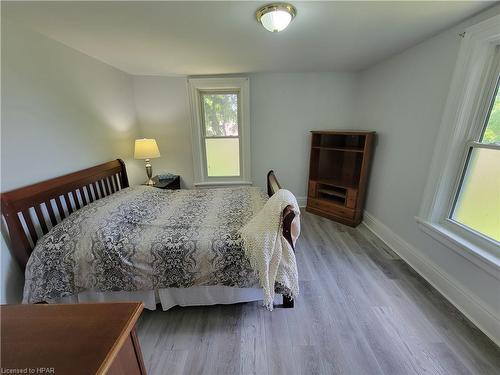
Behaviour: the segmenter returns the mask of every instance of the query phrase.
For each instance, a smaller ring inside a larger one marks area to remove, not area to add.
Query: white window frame
[[[227,185],[251,185],[250,146],[250,113],[249,80],[247,77],[238,77],[236,78],[188,78],[188,84],[191,118],[192,146],[194,170],[195,186],[200,187],[205,187]],[[201,94],[212,91],[217,92],[225,91],[238,92],[238,100],[239,120],[238,127],[240,143],[240,176],[232,177],[209,177],[205,168],[206,160],[202,112]]]
[[[487,20],[467,28],[461,45],[451,84],[449,93],[435,147],[431,166],[419,214],[416,219],[422,230],[448,247],[454,250],[494,276],[500,279],[500,248],[497,242],[470,229],[449,218],[460,183],[471,143],[478,139],[477,134],[483,129],[485,111],[484,104],[486,95],[490,94],[492,71],[496,66],[496,52],[500,45],[500,14]]]

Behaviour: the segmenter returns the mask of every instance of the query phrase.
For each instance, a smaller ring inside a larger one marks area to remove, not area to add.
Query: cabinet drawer
[[[346,208],[334,203],[329,202],[325,200],[322,200],[310,198],[308,200],[308,206],[312,208],[318,209],[322,211],[340,216],[352,219],[355,215],[355,211],[352,209]]]

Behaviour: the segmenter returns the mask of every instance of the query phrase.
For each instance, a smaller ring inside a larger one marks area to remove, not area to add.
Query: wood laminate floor
[[[362,225],[353,229],[304,212],[302,219],[302,234],[297,247],[297,261],[299,269],[301,293],[294,309],[277,308],[272,312],[265,310],[259,302],[205,307],[174,308],[168,311],[145,311],[139,323],[138,332],[148,374],[259,374],[396,374],[500,374],[500,349],[474,326],[456,309],[384,244]]]

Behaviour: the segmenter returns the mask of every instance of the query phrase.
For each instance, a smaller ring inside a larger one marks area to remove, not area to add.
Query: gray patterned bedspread
[[[190,190],[165,190],[142,186],[135,186],[118,192],[78,210],[53,228],[37,244],[28,262],[24,292],[24,302],[29,303],[48,301],[87,290],[106,292],[150,290],[173,287],[186,287],[204,285],[219,285],[239,287],[258,287],[258,280],[245,255],[238,232],[265,204],[267,197],[261,189],[252,187],[220,189]]]

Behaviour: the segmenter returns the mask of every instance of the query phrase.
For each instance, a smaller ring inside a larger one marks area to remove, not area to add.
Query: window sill
[[[252,182],[248,181],[210,181],[208,182],[198,182],[194,183],[195,188],[196,187],[203,187],[201,188],[210,187],[233,186],[245,186],[252,185]]]
[[[453,250],[493,276],[494,277],[500,280],[500,257],[495,254],[480,247],[464,238],[441,224],[433,223],[424,219],[419,217],[415,217],[416,220],[421,229],[427,234],[447,247]]]

